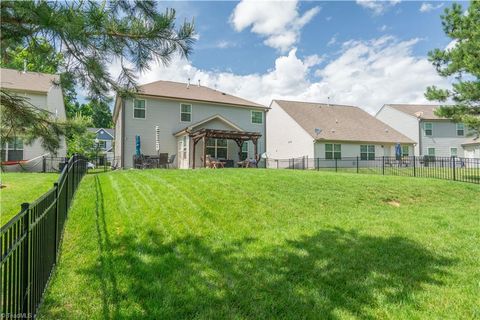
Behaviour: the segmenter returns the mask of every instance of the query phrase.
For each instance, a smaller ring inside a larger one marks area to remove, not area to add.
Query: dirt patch
[[[396,200],[386,200],[385,202],[389,205],[395,207],[400,207],[400,203]]]

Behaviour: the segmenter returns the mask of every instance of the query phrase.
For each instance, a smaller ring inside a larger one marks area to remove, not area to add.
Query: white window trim
[[[454,147],[450,147],[450,155],[451,157],[456,156],[457,158],[458,154],[458,148]],[[456,150],[456,154],[454,156],[452,153],[452,149],[455,149]]]
[[[410,146],[408,145],[401,145],[401,150],[402,156],[408,157],[409,155],[410,157]],[[404,150],[405,146],[407,148],[408,154],[406,155],[404,155]]]
[[[457,123],[456,126],[456,135],[460,137],[464,137],[465,135],[465,125],[462,123]],[[461,125],[464,127],[462,128],[463,134],[461,135],[458,134],[459,129],[459,125]]]
[[[217,159],[218,159],[217,152],[217,148],[218,148],[217,144],[217,140],[226,140],[226,147],[221,146],[220,148],[225,148],[226,150],[226,156],[225,160],[228,159],[229,150],[228,145],[228,139],[214,138],[210,138],[215,140],[215,146],[205,146],[205,148],[214,148],[215,150],[215,156],[212,156]],[[207,140],[204,142],[207,143]]]
[[[360,160],[365,161],[373,161],[369,159],[369,154],[372,154],[373,152],[373,160],[375,160],[376,156],[376,146],[373,144],[367,144],[365,145],[360,145]],[[367,152],[363,152],[361,150],[361,148],[362,146],[366,146],[367,148]],[[361,159],[361,157],[362,153],[365,153],[367,155],[367,159]],[[372,147],[373,145],[374,151],[372,152],[369,151],[369,147]]]
[[[434,126],[432,122],[425,122],[424,125],[424,136],[433,136],[434,128]],[[429,135],[427,135],[426,131],[427,133],[426,125],[429,124],[431,125],[431,134]]]
[[[192,104],[186,103],[180,103],[179,106],[180,110],[179,114],[179,118],[180,122],[187,123],[191,123],[193,119],[193,108]],[[189,105],[190,107],[190,121],[182,121],[182,105]]]
[[[335,145],[340,145],[340,158],[337,158],[337,160],[341,160],[342,158],[342,144],[336,143],[325,143],[324,146],[324,157],[327,161],[327,159],[326,153],[331,151],[327,151],[326,149],[326,145],[332,145],[332,158],[328,160],[335,160]]]
[[[263,125],[264,123],[264,112],[259,110],[251,110],[251,113],[250,118],[251,124],[258,125]],[[253,112],[260,112],[262,115],[262,121],[261,123],[257,123],[253,122]]]
[[[133,119],[140,120],[146,120],[147,118],[147,100],[145,99],[138,99],[134,98],[132,101],[132,108],[133,112],[132,115]],[[144,101],[145,109],[144,107],[145,113],[145,117],[143,118],[139,118],[135,117],[135,100]]]
[[[436,149],[433,147],[428,147],[426,151],[427,151],[426,154],[428,156],[436,156]],[[431,149],[433,149],[434,153],[433,151],[433,155],[431,155],[429,151]]]

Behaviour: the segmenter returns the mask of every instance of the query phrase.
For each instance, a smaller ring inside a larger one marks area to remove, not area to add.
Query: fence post
[[[414,177],[416,177],[416,156],[413,156],[413,167]]]
[[[453,163],[452,167],[453,173],[453,180],[456,181],[456,170],[455,161],[456,163],[455,158],[455,156],[453,156],[452,159]]]
[[[302,169],[305,170],[305,157],[306,156],[302,157]]]
[[[335,158],[335,172],[338,172],[338,167],[337,158]]]
[[[44,156],[42,156],[42,172],[45,173],[46,171],[46,157]]]
[[[316,158],[317,166],[317,171],[319,171],[319,166],[320,158]]]
[[[356,170],[358,174],[359,172],[359,158],[357,155],[356,160]]]
[[[385,173],[385,156],[382,156],[382,175],[386,174]]]
[[[58,228],[58,219],[59,213],[58,215],[59,205],[59,201],[58,194],[59,196],[58,189],[58,183],[56,182],[54,183],[55,195],[55,233],[54,237],[55,241],[54,253],[55,259],[55,264],[57,261],[58,239],[59,235]]]
[[[21,208],[22,212],[26,211],[24,218],[24,222],[26,227],[26,236],[24,240],[25,242],[23,262],[23,277],[22,300],[22,313],[30,314],[32,310],[30,310],[31,302],[31,274],[30,270],[31,258],[31,229],[30,231],[31,221],[29,203],[22,203]]]

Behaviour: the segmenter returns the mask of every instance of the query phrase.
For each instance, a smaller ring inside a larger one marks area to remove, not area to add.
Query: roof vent
[[[26,73],[27,71],[27,61],[25,58],[23,61],[23,73]]]
[[[200,79],[198,81],[198,87],[200,87],[201,86]]]
[[[190,78],[188,78],[187,86],[187,90],[189,88],[190,84]]]
[[[333,133],[335,133],[335,129],[332,128],[331,131]]]
[[[387,128],[385,128],[385,132],[388,133],[389,131],[389,129]]]
[[[339,121],[338,120],[337,118],[335,121],[337,125]]]
[[[226,93],[222,92],[222,95],[226,95]]]

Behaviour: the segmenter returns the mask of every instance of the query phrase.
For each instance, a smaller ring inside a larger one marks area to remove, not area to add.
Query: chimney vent
[[[190,84],[190,78],[188,78],[187,86],[187,90],[189,88]]]
[[[26,73],[27,71],[27,61],[25,58],[23,61],[23,73]]]
[[[200,82],[200,78],[198,81],[198,87],[202,86],[201,85]]]

